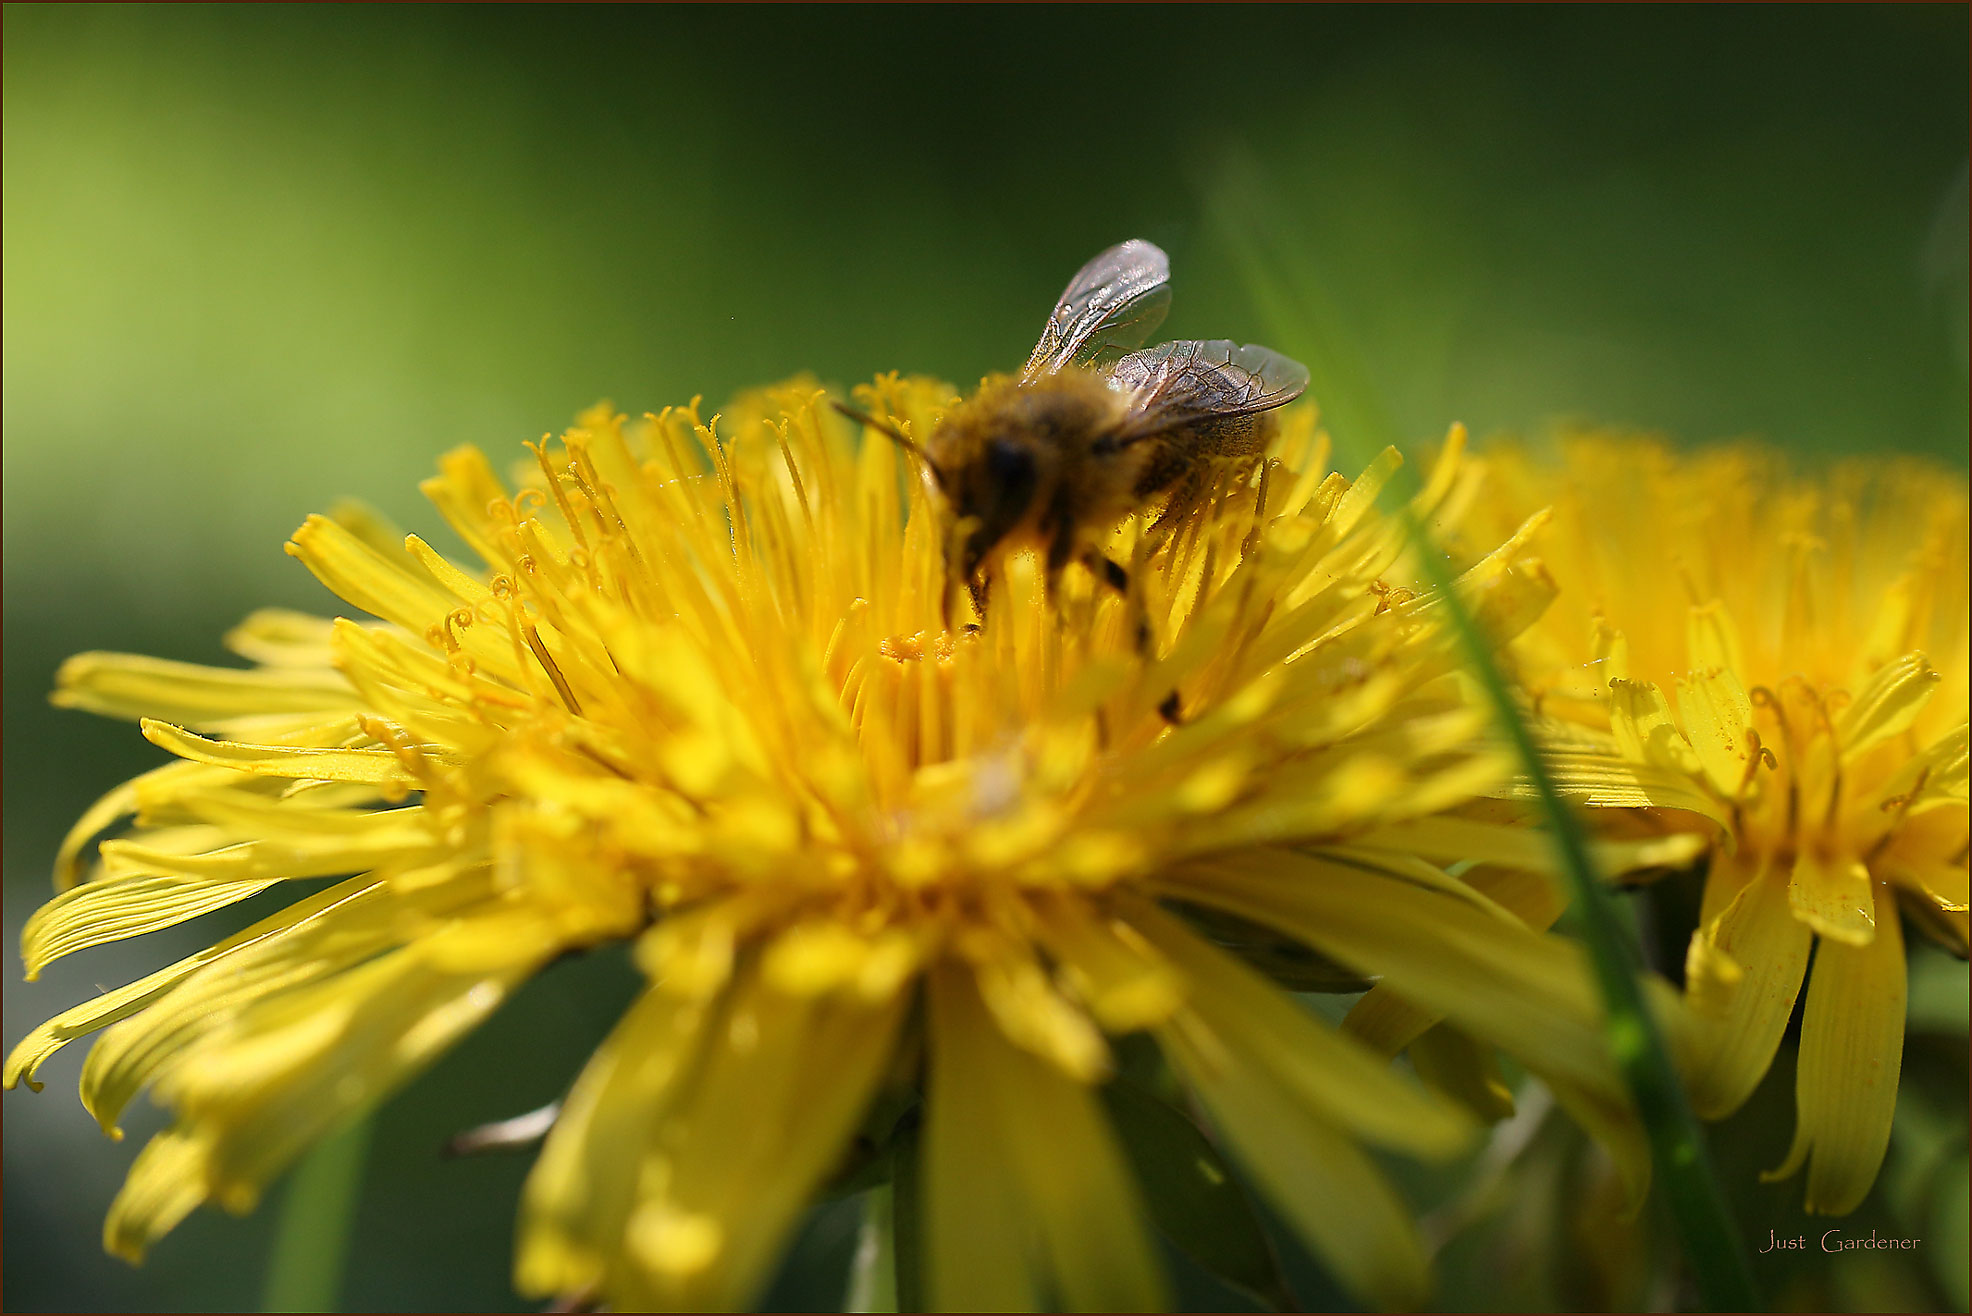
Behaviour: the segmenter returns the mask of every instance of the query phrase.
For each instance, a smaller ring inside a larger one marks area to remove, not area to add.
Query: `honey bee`
[[[1224,340],[1168,342],[1134,351],[1163,319],[1170,301],[1169,258],[1147,240],[1129,240],[1101,252],[1077,272],[1057,302],[1032,353],[1017,375],[993,378],[943,417],[921,446],[889,424],[842,406],[841,411],[884,433],[923,460],[950,514],[945,558],[950,585],[964,584],[981,605],[991,566],[1003,553],[1026,547],[1044,552],[1050,584],[1075,560],[1127,594],[1128,574],[1101,550],[1101,540],[1122,518],[1161,502],[1157,526],[1175,524],[1204,498],[1225,468],[1259,461],[1278,429],[1272,411],[1298,398],[1310,379],[1307,367],[1267,348]]]

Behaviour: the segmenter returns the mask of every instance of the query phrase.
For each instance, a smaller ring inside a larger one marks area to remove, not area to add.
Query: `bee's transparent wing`
[[[1168,257],[1158,246],[1134,238],[1103,251],[1078,271],[1056,304],[1039,341],[1021,373],[1028,380],[1057,372],[1070,363],[1089,364],[1108,350],[1127,350],[1141,344],[1164,318],[1170,301]]]
[[[1129,397],[1129,416],[1115,438],[1126,442],[1206,419],[1245,416],[1283,406],[1300,396],[1309,382],[1308,367],[1268,348],[1222,340],[1169,342],[1123,356],[1110,370],[1110,385]]]

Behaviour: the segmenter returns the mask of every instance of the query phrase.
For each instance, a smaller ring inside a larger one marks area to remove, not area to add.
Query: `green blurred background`
[[[8,943],[45,892],[56,838],[96,794],[161,758],[129,727],[49,710],[44,696],[62,656],[98,646],[218,661],[220,632],[256,605],[335,606],[279,546],[307,512],[354,493],[425,532],[436,524],[414,490],[442,449],[469,440],[506,454],[603,396],[634,412],[810,370],[839,383],[898,368],[965,382],[1021,360],[1070,270],[1127,235],[1164,244],[1177,270],[1171,336],[1263,336],[1211,206],[1232,160],[1264,184],[1292,249],[1322,270],[1332,321],[1406,439],[1432,438],[1454,419],[1482,434],[1580,416],[1701,439],[1758,432],[1809,454],[1920,451],[1962,478],[1966,448],[1966,8],[705,8],[8,6],[4,13],[5,924]],[[451,1132],[557,1095],[634,986],[620,955],[560,967],[385,1110],[377,1125],[345,1301],[354,1309],[509,1309],[508,1238],[524,1158],[440,1164],[433,1151]],[[8,1309],[251,1308],[259,1299],[272,1218],[199,1213],[136,1271],[99,1251],[102,1212],[156,1112],[137,1112],[126,1144],[106,1143],[73,1098],[80,1047],[47,1066],[48,1092],[5,1097],[4,1268]],[[1938,1240],[1910,1258],[1757,1258],[1775,1302],[1892,1308],[1965,1305],[1965,967],[1920,956],[1907,1096],[1884,1185],[1852,1224]],[[1570,1302],[1652,1223],[1581,1239],[1581,1212],[1528,1191],[1446,1249],[1447,1303],[1478,1307]],[[59,964],[32,987],[7,975],[4,1041],[104,984],[119,984],[257,915],[251,908]],[[1752,1108],[1718,1137],[1748,1234],[1800,1232],[1799,1186],[1750,1183],[1786,1146],[1792,1065],[1785,1059]],[[815,1217],[767,1304],[828,1307],[839,1294],[854,1206]],[[1302,1259],[1289,1259],[1310,1306],[1331,1299]],[[1186,1295],[1206,1307],[1233,1300],[1190,1276]],[[1663,1277],[1636,1300],[1675,1301]],[[1450,1181],[1415,1179],[1428,1206]]]

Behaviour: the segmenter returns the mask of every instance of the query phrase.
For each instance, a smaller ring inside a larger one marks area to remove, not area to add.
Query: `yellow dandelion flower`
[[[1797,1081],[1798,1130],[1777,1179],[1807,1168],[1806,1208],[1835,1215],[1854,1210],[1872,1185],[1886,1148],[1898,1084],[1906,1005],[1902,913],[1963,957],[1967,948],[1967,497],[1964,479],[1908,459],[1849,462],[1816,477],[1793,474],[1779,455],[1748,444],[1680,455],[1651,440],[1583,437],[1564,442],[1552,465],[1510,448],[1490,457],[1502,518],[1522,507],[1554,506],[1548,549],[1562,590],[1558,604],[1510,650],[1553,733],[1558,775],[1587,805],[1645,812],[1602,816],[1609,826],[1696,827],[1715,836],[1686,977],[1694,1019],[1691,1094],[1701,1116],[1721,1119],[1742,1105],[1771,1064],[1804,982],[1808,982]]]
[[[731,1308],[745,1303],[882,1090],[922,1091],[921,1175],[929,1300],[940,1308],[1153,1310],[1165,1299],[1138,1189],[1097,1098],[1117,1036],[1147,1031],[1256,1181],[1353,1289],[1385,1305],[1418,1301],[1427,1267],[1406,1208],[1359,1143],[1441,1157],[1465,1144],[1471,1121],[1194,929],[1190,909],[1279,931],[1564,1082],[1620,1099],[1599,1040],[1596,995],[1580,955],[1434,867],[1489,825],[1444,816],[1509,771],[1458,694],[1440,600],[1375,589],[1404,542],[1372,506],[1394,454],[1355,483],[1330,473],[1310,416],[1287,420],[1273,460],[1220,488],[1172,535],[1128,517],[1106,547],[1133,568],[1128,597],[1072,565],[1052,591],[1037,558],[1009,558],[975,628],[944,630],[942,538],[933,498],[897,447],[859,438],[810,385],[745,397],[721,419],[680,408],[633,423],[600,408],[533,453],[533,472],[511,493],[477,449],[452,452],[424,490],[482,566],[465,566],[358,513],[308,520],[287,550],[371,622],[256,613],[229,638],[246,671],[91,653],[66,665],[59,703],[128,718],[178,759],[119,788],[84,815],[61,850],[58,894],[25,929],[28,976],[58,956],[181,922],[279,884],[336,878],[220,944],[60,1015],[17,1046],[5,1070],[11,1087],[68,1040],[105,1028],[86,1060],[81,1096],[107,1131],[146,1086],[176,1117],[139,1155],[105,1225],[109,1248],[134,1258],[203,1201],[244,1210],[306,1143],[385,1096],[564,952],[628,938],[650,983],[576,1081],[523,1193],[515,1277],[527,1295],[598,1295],[620,1310]],[[1516,535],[1462,577],[1463,597],[1500,634],[1513,634],[1549,601],[1547,577]],[[911,432],[928,433],[950,390],[890,376],[860,400]],[[1422,497],[1426,516],[1463,499],[1470,477],[1453,452]]]

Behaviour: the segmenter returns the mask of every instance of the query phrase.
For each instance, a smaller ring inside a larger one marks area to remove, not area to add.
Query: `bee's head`
[[[1060,459],[1047,441],[1061,429],[1049,399],[1010,380],[996,386],[990,383],[981,394],[944,416],[922,448],[893,425],[837,401],[835,409],[882,434],[919,459],[941,494],[950,518],[946,521],[945,558],[951,586],[973,585],[990,555],[1015,531],[1035,520],[1036,505],[1049,496],[1060,478]]]
[[[957,576],[970,581],[995,547],[1029,517],[1041,480],[1035,445],[1006,437],[988,438],[965,469],[952,473],[950,496],[955,517],[964,529],[963,541],[958,546]]]

